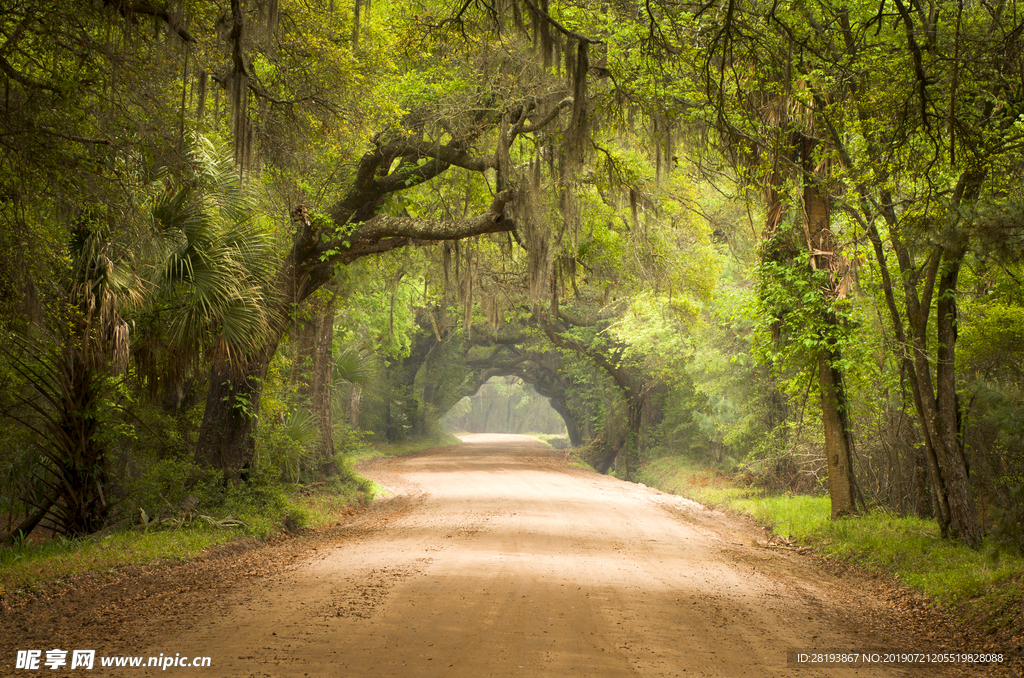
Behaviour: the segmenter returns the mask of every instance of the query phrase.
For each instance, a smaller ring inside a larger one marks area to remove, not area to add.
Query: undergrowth
[[[348,458],[354,463],[375,459],[389,457],[398,457],[411,455],[431,447],[443,447],[462,444],[461,440],[453,435],[441,432],[432,435],[416,437],[404,441],[375,443],[349,455]]]
[[[123,509],[121,521],[104,532],[80,539],[46,538],[19,539],[12,546],[0,548],[0,600],[17,591],[31,592],[35,587],[73,577],[136,566],[152,567],[194,559],[211,547],[242,538],[265,540],[284,533],[335,525],[342,514],[351,512],[351,507],[367,503],[383,491],[378,485],[355,474],[347,457],[336,458],[340,473],[332,478],[304,485],[282,483],[269,466],[253,469],[245,482],[226,486],[215,471],[204,470],[189,461],[164,461],[153,465],[138,481]]]
[[[348,454],[335,456],[339,474],[328,479],[306,484],[284,483],[278,469],[271,463],[258,464],[240,484],[224,484],[220,472],[202,468],[188,460],[165,459],[151,464],[128,489],[129,498],[120,509],[120,522],[103,533],[80,539],[46,538],[19,539],[13,546],[0,548],[0,600],[17,591],[30,592],[41,585],[92,573],[108,572],[135,566],[153,567],[196,558],[207,549],[242,538],[265,540],[284,533],[326,527],[337,523],[341,515],[383,493],[383,488],[354,471],[354,464],[371,458],[409,455],[428,447],[461,443],[455,436],[440,435],[401,443],[362,447]]]

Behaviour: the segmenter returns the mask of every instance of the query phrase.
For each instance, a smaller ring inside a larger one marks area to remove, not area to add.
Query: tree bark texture
[[[946,457],[945,461],[951,534],[972,546],[981,543],[982,535],[969,477],[969,472],[961,438],[960,423],[960,402],[956,391],[955,352],[957,333],[957,314],[956,299],[957,281],[966,246],[945,253],[946,261],[940,276],[936,308],[937,318],[937,358],[936,375],[938,420],[935,425],[942,439]]]
[[[831,517],[835,518],[855,513],[854,483],[849,432],[844,409],[846,401],[840,372],[833,367],[833,356],[829,351],[821,350],[818,356],[819,382],[821,396],[829,490],[831,502]]]
[[[351,429],[355,430],[359,428],[360,405],[362,388],[359,384],[351,383],[347,386],[349,387],[346,411],[348,419],[348,424]]]
[[[276,339],[272,345],[268,344],[258,353],[248,356],[243,365],[236,366],[227,361],[215,361],[211,367],[209,387],[203,419],[200,428],[195,456],[197,462],[224,471],[231,479],[236,480],[241,476],[241,472],[251,464],[255,451],[255,442],[252,435],[256,425],[264,380],[273,354],[279,344]]]
[[[843,385],[842,375],[837,366],[840,356],[832,335],[838,331],[836,314],[827,310],[820,319],[822,325],[820,329],[824,345],[819,349],[817,359],[820,390],[832,518],[855,513],[855,483],[852,460],[852,437],[849,422],[849,405]],[[811,254],[810,260],[813,267],[828,274],[827,288],[822,291],[824,304],[829,304],[842,294],[843,257],[837,252],[830,225],[831,207],[829,198],[822,187],[813,177],[815,165],[813,154],[815,142],[803,136],[802,156],[805,178],[803,194],[805,235]]]
[[[890,224],[891,240],[902,274],[913,357],[910,372],[919,419],[926,443],[925,452],[933,485],[936,514],[942,533],[960,539],[971,546],[980,543],[981,531],[959,433],[959,405],[956,393],[955,371],[956,317],[956,291],[959,271],[966,251],[966,242],[951,247],[933,246],[923,269],[916,268],[892,214]],[[928,357],[928,319],[937,282],[939,296],[936,302],[936,366],[934,383]]]
[[[334,456],[333,425],[331,404],[332,396],[332,380],[334,359],[333,350],[333,336],[335,312],[335,299],[333,295],[329,299],[310,304],[308,310],[310,315],[296,331],[298,354],[293,365],[293,380],[298,386],[298,394],[308,405],[310,411],[316,419],[319,431],[316,453],[318,461],[318,477],[328,476],[337,472]]]

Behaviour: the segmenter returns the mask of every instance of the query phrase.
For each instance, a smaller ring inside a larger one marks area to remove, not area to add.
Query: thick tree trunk
[[[271,358],[277,346],[277,341],[249,357],[243,365],[235,369],[226,361],[215,361],[211,368],[209,388],[203,420],[200,427],[195,456],[197,462],[222,470],[234,480],[239,478],[242,470],[251,464],[255,450],[254,432],[258,416],[263,384]]]
[[[969,545],[976,546],[981,542],[982,537],[961,438],[959,402],[956,391],[955,360],[955,348],[957,336],[957,315],[956,298],[957,280],[965,248],[945,253],[946,262],[939,281],[937,305],[937,359],[936,376],[937,396],[936,400],[937,412],[936,428],[943,441],[945,478],[947,483],[951,535]]]
[[[821,319],[826,347],[819,349],[817,360],[832,518],[855,513],[855,483],[852,465],[852,441],[849,420],[849,406],[843,386],[842,374],[836,366],[839,356],[831,335],[837,331],[837,319],[832,311],[826,311]],[[810,260],[813,267],[830,275],[825,294],[824,302],[828,304],[844,294],[842,256],[838,253],[830,227],[831,207],[829,198],[817,181],[807,178],[803,192],[805,233],[811,254]],[[806,177],[813,177],[816,164],[813,155],[814,141],[803,136],[802,161]]]
[[[0,537],[0,545],[5,546],[12,546],[17,539],[27,537],[40,523],[48,514],[52,505],[48,500],[45,506],[40,506],[35,512],[28,516],[16,527],[4,536]]]
[[[297,332],[298,354],[293,369],[293,382],[298,384],[298,394],[308,403],[309,409],[316,419],[319,430],[316,452],[319,476],[333,475],[338,471],[334,459],[334,449],[331,398],[333,366],[333,337],[335,309],[335,300],[333,295],[328,301],[314,304],[310,310],[311,316]]]
[[[831,501],[831,518],[835,518],[856,513],[850,438],[846,415],[847,404],[840,374],[833,366],[833,361],[836,357],[829,352],[822,350],[818,357],[819,378],[825,441],[825,450],[828,474],[829,493]]]
[[[583,437],[581,429],[575,417],[570,410],[563,393],[561,396],[553,396],[549,397],[549,402],[554,410],[559,414],[564,421],[570,444],[573,448],[583,445]]]
[[[650,416],[645,417],[651,404],[649,398],[648,390],[642,379],[623,366],[620,361],[622,348],[612,359],[600,352],[592,350],[577,341],[558,336],[550,322],[544,322],[544,330],[551,342],[560,348],[573,350],[591,359],[612,378],[626,401],[628,414],[627,433],[622,445],[618,445],[619,449],[631,450],[639,452],[642,444],[645,420],[654,425],[659,423],[660,413],[649,412]],[[608,468],[602,469],[596,467],[600,472],[605,472]]]

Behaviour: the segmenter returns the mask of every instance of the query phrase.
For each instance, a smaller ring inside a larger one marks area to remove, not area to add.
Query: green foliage
[[[20,592],[45,592],[52,583],[59,585],[69,577],[117,571],[127,566],[141,565],[150,568],[197,558],[211,547],[239,538],[239,528],[216,526],[221,521],[197,519],[175,529],[145,529],[141,527],[83,539],[58,538],[40,543],[21,542],[10,548],[0,549],[0,597],[8,600]],[[352,505],[364,503],[380,490],[370,482],[357,477],[347,481],[335,478],[316,489],[287,496],[279,485],[267,481],[265,474],[258,474],[253,483],[237,486],[226,492],[223,486],[213,487],[199,506],[214,516],[244,516],[243,534],[262,538],[271,537],[282,530],[297,531],[336,524],[342,512],[351,512]],[[189,484],[191,491],[212,486],[197,479],[204,474],[189,463],[162,464],[142,482],[144,489],[160,494],[173,489],[171,484],[179,480]]]
[[[308,446],[318,438],[318,431],[314,417],[305,408],[297,407],[286,414],[282,412],[279,416],[264,420],[257,430],[256,437],[256,465],[266,469],[274,468],[282,481],[294,483],[306,478],[304,471],[309,471],[315,464],[314,456]]]
[[[197,557],[210,547],[237,537],[237,530],[218,530],[198,525],[184,530],[139,532],[116,532],[105,537],[79,540],[57,539],[40,544],[27,544],[10,549],[0,550],[0,596],[5,592],[36,591],[45,593],[50,582],[65,580],[70,577],[114,570],[135,565],[152,567],[157,565],[173,563]]]
[[[228,498],[185,460],[192,452],[207,360],[248,359],[281,329],[271,307],[298,290],[271,288],[297,233],[287,213],[306,205],[322,245],[340,237],[314,264],[344,255],[345,238],[376,214],[450,225],[479,212],[501,187],[515,187],[516,238],[494,234],[439,247],[407,248],[334,269],[331,294],[337,293],[333,397],[334,437],[341,467],[373,435],[399,439],[424,435],[472,383],[471,344],[514,329],[526,338],[503,351],[550,354],[584,438],[653,456],[675,452],[784,483],[814,485],[820,480],[821,423],[813,359],[828,348],[843,375],[866,499],[907,512],[920,433],[889,308],[907,318],[903,279],[923,291],[931,261],[961,264],[956,369],[965,444],[986,524],[1020,546],[1024,329],[1020,273],[1020,94],[1005,85],[1020,70],[996,36],[1015,35],[999,13],[971,12],[928,29],[878,21],[875,6],[711,4],[696,14],[679,4],[655,3],[639,16],[626,6],[552,2],[549,12],[568,28],[602,39],[592,47],[586,101],[576,100],[567,60],[542,57],[539,39],[516,28],[509,3],[452,7],[441,2],[377,3],[356,28],[350,7],[288,1],[236,5],[247,28],[244,44],[225,40],[230,10],[188,2],[188,31],[169,17],[115,13],[95,2],[76,9],[73,22],[62,3],[19,4],[2,16],[6,94],[0,134],[0,316],[2,326],[54,351],[8,348],[0,377],[13,384],[0,406],[35,428],[0,423],[0,497],[13,516],[66,480],[77,486],[85,515],[71,531],[88,531],[115,517],[92,487],[155,516],[191,495],[220,512]],[[294,383],[300,367],[281,351],[262,384],[262,401],[238,396],[234,402],[257,426],[254,478],[231,500],[238,511],[280,513],[274,483],[307,481],[324,460],[313,454],[318,425]],[[359,190],[401,171],[425,171],[340,225],[331,217],[364,153],[396,139],[489,161],[510,125],[517,131],[501,172],[467,170],[418,150],[389,158]],[[822,292],[836,283],[832,273],[813,270],[801,221],[811,185],[829,196],[832,263],[851,266],[843,300]],[[560,335],[584,350],[552,348],[540,329],[554,303],[584,320]],[[544,399],[525,389],[508,395],[506,412],[538,422]],[[87,432],[80,461],[60,437],[73,423]],[[346,425],[356,394],[363,394],[362,431]],[[779,192],[780,220],[761,204],[765,191]],[[642,394],[645,408],[640,433],[628,416]],[[936,338],[925,338],[925,363],[936,366]],[[885,261],[895,290],[890,301],[881,288]],[[978,185],[958,193],[958,181],[977,175]],[[878,229],[880,259],[864,230]],[[929,41],[916,56],[908,35]],[[581,112],[587,138],[573,139]]]
[[[1005,494],[1003,508],[999,510],[992,533],[994,538],[1016,549],[1018,554],[1024,556],[1024,481],[1005,481],[1003,487]]]
[[[178,360],[189,359],[215,341],[215,351],[238,357],[260,346],[267,329],[265,289],[276,257],[272,250],[269,230],[256,213],[257,204],[252,185],[243,183],[228,149],[202,136],[195,136],[186,171],[154,184],[151,211],[156,233],[153,284],[158,293],[141,319],[147,323],[145,341],[167,342],[162,350],[177,356]],[[164,371],[174,370],[174,365],[161,365]],[[149,351],[156,353],[156,347],[148,346]]]
[[[138,516],[138,509],[142,509],[151,518],[162,514],[179,512],[189,498],[195,498],[194,510],[207,511],[219,506],[223,498],[222,475],[215,470],[202,468],[190,460],[164,459],[148,464],[143,475],[132,483],[129,493],[133,503],[132,512],[134,518]]]
[[[844,299],[829,300],[824,292],[830,285],[828,272],[813,270],[809,262],[809,254],[802,252],[792,264],[765,260],[758,267],[755,274],[758,284],[758,299],[759,303],[756,354],[762,362],[779,370],[791,363],[802,364],[812,360],[821,351],[831,349],[843,357],[836,367],[845,373],[860,363],[852,335],[856,328],[856,321],[851,312],[850,302]]]
[[[336,453],[335,459],[342,475],[353,475],[352,471],[344,471],[349,465],[346,460],[354,455],[358,455],[369,447],[369,432],[352,428],[335,417],[338,422],[333,428],[333,437]]]
[[[265,538],[271,535],[281,526],[289,511],[288,494],[278,480],[280,470],[264,462],[251,469],[245,481],[232,485],[225,494],[222,509],[226,513],[246,523],[248,532],[260,538]]]

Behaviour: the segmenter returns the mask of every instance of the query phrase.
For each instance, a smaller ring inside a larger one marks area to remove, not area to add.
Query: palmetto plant
[[[293,443],[288,453],[282,455],[276,460],[285,480],[296,483],[300,481],[304,470],[308,471],[316,465],[316,454],[310,451],[318,439],[319,433],[316,417],[307,409],[303,407],[294,407],[284,421],[284,434]]]
[[[47,517],[57,531],[70,535],[86,534],[100,526],[110,506],[103,490],[107,480],[106,450],[98,434],[101,423],[101,404],[110,385],[110,377],[126,369],[129,352],[129,324],[121,314],[142,302],[141,281],[128,268],[119,266],[109,254],[112,248],[102,223],[83,218],[73,228],[69,245],[71,269],[59,311],[55,312],[50,331],[31,338],[10,335],[0,350],[22,382],[11,393],[21,406],[6,413],[33,431],[32,444],[40,454],[41,462],[35,466],[35,484],[42,486],[41,500],[35,500],[36,510],[8,538],[19,532],[25,534]]]
[[[191,155],[190,170],[184,177],[166,180],[160,186],[152,204],[155,255],[152,283],[155,292],[148,316],[147,338],[161,344],[160,351],[150,351],[150,346],[140,346],[143,363],[150,366],[149,356],[158,352],[171,356],[162,367],[163,377],[173,381],[183,367],[191,367],[202,354],[236,358],[263,344],[267,325],[265,284],[275,262],[270,236],[257,220],[253,192],[243,184],[227,148],[220,148],[201,136],[197,138]]]
[[[354,429],[358,427],[359,404],[362,386],[369,382],[373,375],[374,361],[372,352],[367,349],[359,349],[347,347],[340,351],[336,358],[332,375],[332,420],[336,426],[343,423]]]
[[[34,513],[12,532],[28,532],[46,517],[60,533],[74,535],[89,533],[102,525],[108,511],[106,452],[100,434],[106,393],[134,356],[138,372],[154,387],[179,379],[206,351],[233,358],[261,344],[266,325],[263,284],[274,260],[269,238],[253,217],[255,205],[251,193],[242,185],[228,151],[197,137],[186,171],[176,177],[168,174],[150,186],[150,195],[127,219],[80,219],[71,232],[69,281],[64,287],[59,310],[53,313],[44,338],[12,337],[0,351],[22,381],[13,398],[21,405],[6,412],[30,429],[43,462],[36,467],[36,483],[45,489]]]

